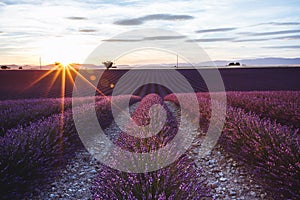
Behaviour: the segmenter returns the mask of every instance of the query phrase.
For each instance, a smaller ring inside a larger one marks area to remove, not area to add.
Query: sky
[[[300,57],[300,0],[287,0],[283,1],[273,0],[207,0],[185,1],[174,0],[148,1],[127,0],[123,1],[105,0],[87,0],[83,1],[75,0],[0,0],[0,64],[17,64],[21,65],[28,64],[39,65],[40,56],[44,65],[56,62],[67,63],[83,63],[93,50],[102,43],[117,42],[125,45],[139,40],[156,41],[167,41],[176,46],[178,40],[197,43],[207,53],[211,60],[232,60],[254,58],[274,57],[293,58]],[[150,28],[162,29],[176,32],[183,37],[176,37],[164,34],[153,37],[133,38],[121,38],[117,41],[113,41],[113,36],[129,31]],[[122,58],[122,64],[133,64],[135,56],[129,55],[127,59]],[[158,61],[160,53],[153,53]],[[142,56],[148,54],[136,54]]]

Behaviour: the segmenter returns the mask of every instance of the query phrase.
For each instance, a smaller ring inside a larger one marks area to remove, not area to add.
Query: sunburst
[[[54,67],[46,72],[35,80],[31,82],[28,86],[23,89],[27,90],[31,88],[40,82],[47,77],[51,76],[52,77],[49,84],[46,89],[45,91],[45,95],[48,95],[49,92],[59,77],[61,77],[60,84],[60,109],[60,117],[59,124],[60,122],[59,129],[59,135],[60,151],[62,154],[63,146],[63,138],[64,124],[65,102],[66,82],[68,79],[71,83],[74,89],[76,90],[76,87],[72,72],[79,78],[83,80],[89,86],[96,90],[98,93],[105,97],[107,97],[106,95],[87,79],[75,69],[72,65],[73,64],[63,64],[59,62],[55,62]]]
[[[60,84],[61,82],[60,93],[60,99],[61,99],[60,103],[61,111],[60,109],[59,132],[59,138],[61,156],[62,156],[63,150],[63,137],[65,118],[64,120],[65,106],[65,100],[66,84],[66,80],[68,80],[72,83],[73,89],[73,90],[77,90],[75,83],[74,77],[80,78],[82,80],[90,87],[92,88],[105,98],[108,98],[103,92],[88,79],[83,75],[74,67],[70,64],[64,64],[57,62],[56,62],[51,70],[46,71],[46,72],[35,80],[27,87],[25,87],[25,91],[26,90],[31,88],[47,77],[55,73],[52,77],[49,84],[46,89],[46,95],[47,95],[53,86],[56,81],[58,80],[59,76],[61,77]],[[119,107],[112,102],[117,109],[118,109],[130,118],[130,114],[126,113]],[[110,88],[114,88],[115,84],[110,84]]]

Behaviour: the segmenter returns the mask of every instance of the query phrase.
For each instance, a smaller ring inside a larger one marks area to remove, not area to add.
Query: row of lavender
[[[72,117],[72,112],[68,108],[63,114],[53,114],[41,120],[37,117],[30,116],[28,111],[21,109],[26,120],[22,126],[10,125],[4,136],[0,138],[1,148],[0,157],[1,192],[3,198],[7,195],[15,196],[19,193],[28,191],[36,186],[32,181],[55,173],[58,166],[63,166],[62,162],[72,157],[74,151],[82,146],[78,139]],[[241,109],[228,107],[227,119],[220,142],[227,151],[237,158],[249,164],[257,175],[269,185],[272,190],[291,198],[299,196],[298,189],[300,185],[298,177],[300,169],[299,134],[293,128],[280,125],[273,121],[262,118],[253,113],[247,113]],[[95,198],[105,199],[109,197],[116,199],[126,194],[128,199],[151,198],[161,199],[174,198],[189,198],[196,199],[208,195],[207,188],[203,187],[203,182],[199,177],[200,171],[194,167],[193,160],[183,156],[174,163],[168,167],[151,173],[137,174],[125,173],[103,166],[101,172],[95,182],[94,192]],[[121,132],[115,142],[124,149],[136,152],[152,151],[165,145],[177,132],[177,123],[172,115],[160,98],[154,95],[150,95],[142,101],[132,117],[139,125],[146,125],[149,121],[148,109],[154,104],[161,104],[167,112],[168,120],[162,131],[155,137],[144,140],[139,140]],[[113,119],[111,111],[110,98],[101,98],[96,101],[96,109],[99,121],[103,129],[109,126]],[[199,123],[202,131],[207,131],[210,118],[210,99],[208,93],[197,93],[199,102],[201,119]],[[93,104],[85,104],[76,108],[84,114],[95,108]],[[55,100],[54,107],[58,107],[54,113],[61,111],[59,100]],[[298,99],[289,93],[284,97],[290,101]],[[178,103],[174,95],[169,95],[165,99]],[[0,111],[5,110],[9,103],[0,104]],[[133,97],[131,103],[139,101],[139,97]],[[18,122],[19,116],[15,114],[16,118],[10,118]],[[125,101],[126,98],[119,97],[118,101]],[[190,95],[185,95],[187,102]],[[13,102],[11,107],[19,103]],[[195,109],[190,107],[191,113]],[[248,102],[253,98],[249,97]],[[37,104],[32,102],[32,106]],[[65,103],[67,108],[69,103]],[[88,121],[88,117],[83,119]],[[192,194],[192,190],[197,191]],[[283,96],[281,93],[278,97]]]
[[[38,120],[47,118],[49,116],[60,113],[63,110],[70,109],[72,105],[72,98],[54,98],[48,99],[42,98],[40,99],[34,99],[14,100],[10,100],[0,101],[0,136],[4,135],[6,131],[19,125],[24,126],[29,125],[30,122],[38,121]],[[86,97],[82,98],[77,98],[77,102],[83,103],[88,101],[93,97]],[[96,101],[102,99],[102,97],[96,97]]]
[[[4,199],[13,199],[20,198],[33,190],[41,183],[46,184],[51,180],[74,154],[78,149],[82,148],[82,144],[77,136],[71,111],[67,103],[63,113],[58,113],[59,111],[55,109],[52,115],[43,108],[48,107],[55,107],[60,104],[55,100],[49,100],[47,106],[41,105],[40,111],[37,102],[41,102],[41,100],[32,100],[25,103],[28,106],[18,107],[30,109],[29,103],[39,113],[37,117],[26,115],[26,110],[18,109],[28,121],[7,130],[4,135],[0,139],[0,153],[1,197]],[[193,160],[183,154],[176,162],[169,166],[154,172],[137,174],[131,173],[127,173],[112,169],[106,166],[101,166],[101,172],[96,180],[93,189],[95,198],[108,199],[114,199],[127,197],[129,199],[139,199],[143,198],[156,199],[200,199],[205,196],[209,196],[208,188],[203,186],[204,180],[200,179],[201,172],[195,165]],[[157,136],[143,140],[137,139],[121,132],[115,142],[123,148],[136,152],[153,151],[165,145],[177,133],[176,121],[161,98],[156,95],[150,95],[144,98],[137,110],[134,112],[132,117],[139,125],[146,125],[149,121],[149,117],[148,111],[153,104],[161,104],[167,112],[167,122],[163,129]],[[111,109],[111,98],[105,97],[96,100],[96,111],[99,122],[103,129],[110,125],[113,119]],[[89,120],[89,113],[95,109],[94,105],[83,101],[82,105],[75,107],[77,114],[81,114],[82,120],[88,124]],[[126,102],[128,96],[122,96],[116,99],[119,102]],[[138,97],[131,97],[130,104],[135,103],[141,99]],[[12,101],[11,107],[24,104],[21,102]],[[12,115],[11,119],[17,121],[21,115]],[[43,110],[46,114],[42,119],[38,119]],[[6,110],[4,103],[1,109]],[[9,102],[5,102],[6,106],[9,106]]]
[[[161,200],[172,199],[202,199],[206,197],[210,197],[210,191],[201,175],[201,169],[196,166],[194,160],[185,155],[181,156],[172,164],[154,171],[141,173],[128,173],[119,171],[102,165],[101,170],[94,182],[93,193],[95,199],[157,199]],[[174,116],[164,102],[162,98],[155,94],[150,94],[144,97],[132,115],[132,119],[139,125],[146,126],[153,120],[149,113],[150,108],[154,105],[160,105],[165,109],[167,118],[165,124],[160,114],[157,115],[159,123],[163,123],[163,128],[155,136],[144,138],[133,137],[127,133],[120,131],[114,142],[124,150],[136,153],[147,153],[155,151],[160,148],[164,147],[176,134],[178,130],[178,125]],[[136,163],[137,155],[133,153],[132,157],[126,158],[122,162]],[[143,135],[148,135],[147,131],[152,131],[148,129],[135,130],[134,134]],[[146,165],[157,164],[151,156]],[[162,155],[158,155],[160,162],[169,159]],[[173,152],[168,152],[167,155],[172,155]]]
[[[300,92],[294,91],[276,91],[260,92],[256,91],[254,92],[227,92],[227,96],[228,102],[231,106],[243,108],[244,110],[253,112],[259,116],[269,118],[279,123],[286,125],[292,126],[296,128],[300,128]]]
[[[18,199],[22,197],[24,193],[33,191],[40,183],[47,182],[47,177],[52,177],[56,175],[56,170],[65,164],[64,162],[74,155],[73,153],[77,146],[74,140],[74,127],[71,126],[72,122],[71,112],[67,111],[63,114],[55,114],[46,118],[31,123],[23,127],[21,126],[8,130],[3,137],[0,138],[0,169],[1,181],[0,179],[1,195],[3,199]],[[63,118],[64,123],[61,122]]]
[[[227,108],[226,120],[219,143],[222,147],[234,157],[245,163],[251,168],[253,172],[266,188],[276,195],[274,199],[290,198],[295,199],[300,198],[300,194],[299,190],[300,186],[300,138],[299,131],[293,127],[298,127],[300,123],[300,119],[296,112],[299,112],[299,104],[297,101],[300,93],[295,92],[282,92],[278,93],[274,92],[254,92],[248,93],[230,92],[228,98],[229,100]],[[202,131],[205,131],[208,127],[211,115],[211,105],[212,101],[218,102],[218,94],[214,95],[210,98],[206,93],[197,93],[199,104],[201,119],[199,123]],[[172,94],[165,97],[165,100],[174,102],[179,106],[176,95]],[[295,113],[290,117],[295,121],[284,121],[285,110],[288,114]],[[184,94],[187,102],[192,94]],[[185,107],[192,113],[195,108],[189,107]],[[264,96],[259,101],[253,96]],[[281,107],[279,102],[290,102]],[[239,107],[244,107],[247,109],[237,108],[230,105],[239,105]],[[298,107],[288,107],[289,105],[297,105]],[[298,110],[293,112],[290,111],[296,108]],[[275,122],[280,120],[282,124]],[[272,118],[261,118],[266,116]],[[261,106],[263,110],[258,110]],[[187,117],[194,118],[192,115]],[[274,113],[278,113],[277,117]],[[271,106],[276,104],[278,106]]]
[[[78,150],[83,148],[82,144],[77,134],[72,115],[71,104],[71,99],[65,99],[64,103],[65,107],[62,113],[61,99],[34,99],[32,100],[8,101],[1,101],[0,112],[6,113],[10,120],[15,121],[7,126],[3,125],[5,132],[0,138],[0,194],[2,199],[18,199],[25,195],[32,192],[36,187],[42,184],[47,184],[59,171],[74,154]],[[105,128],[112,120],[112,116],[110,108],[110,97],[96,98],[96,104],[97,118],[102,119],[100,124]],[[84,102],[90,102],[90,100],[84,98],[79,100],[82,104],[74,108],[87,112],[96,108],[94,104]],[[125,101],[128,97],[122,96],[116,99],[119,101]],[[140,97],[132,97],[132,103],[140,100]],[[7,111],[16,111],[11,114]],[[83,120],[89,120],[84,117]]]
[[[274,125],[279,128],[278,135],[274,132],[273,136],[278,138],[276,143],[277,149],[277,154],[269,155],[270,163],[268,160],[269,168],[276,168],[272,172],[286,181],[284,181],[285,186],[280,189],[281,193],[288,193],[290,198],[299,198],[299,192],[294,193],[300,185],[300,178],[298,178],[300,174],[300,161],[299,148],[300,138],[298,129],[300,128],[300,92],[294,91],[270,91],[264,92],[254,91],[252,92],[228,92],[227,94],[228,104],[235,107],[243,108],[245,111],[254,113],[260,117],[266,119],[263,121],[268,121],[265,126],[265,130],[269,130],[271,125],[278,123],[281,125]],[[269,145],[274,145],[274,143],[266,141],[265,143],[267,150]],[[285,159],[278,159],[278,155],[285,156]],[[264,149],[260,149],[256,151],[262,152],[267,151]],[[276,188],[281,186],[283,184],[279,183]],[[263,169],[260,173],[265,173]],[[255,137],[259,138],[259,134]],[[258,143],[254,141],[253,143]],[[265,152],[265,154],[269,152]]]
[[[0,102],[0,136],[3,136],[8,129],[15,127],[20,124],[21,125],[28,125],[31,121],[35,121],[42,118],[45,118],[55,113],[59,113],[62,109],[62,103],[61,99],[35,99],[29,100],[31,99],[23,100],[8,100]],[[71,107],[71,99],[67,98],[64,102],[66,109]]]

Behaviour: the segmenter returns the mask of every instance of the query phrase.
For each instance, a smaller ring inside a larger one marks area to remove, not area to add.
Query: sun
[[[65,68],[63,69],[70,68],[72,64],[68,62],[55,62],[54,65],[54,69],[60,69]]]
[[[73,38],[58,37],[59,38],[50,38],[41,42],[40,46],[41,46],[40,52],[40,56],[42,60],[43,64],[48,64],[56,62],[58,62],[65,66],[66,66],[71,63],[78,63],[82,62],[82,56],[78,50],[78,46],[76,45],[76,41],[75,39],[75,43]]]

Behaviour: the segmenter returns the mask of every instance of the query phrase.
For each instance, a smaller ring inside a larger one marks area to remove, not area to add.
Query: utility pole
[[[178,52],[177,54],[177,65],[176,65],[178,69]]]
[[[41,57],[39,57],[40,69],[41,71]]]

